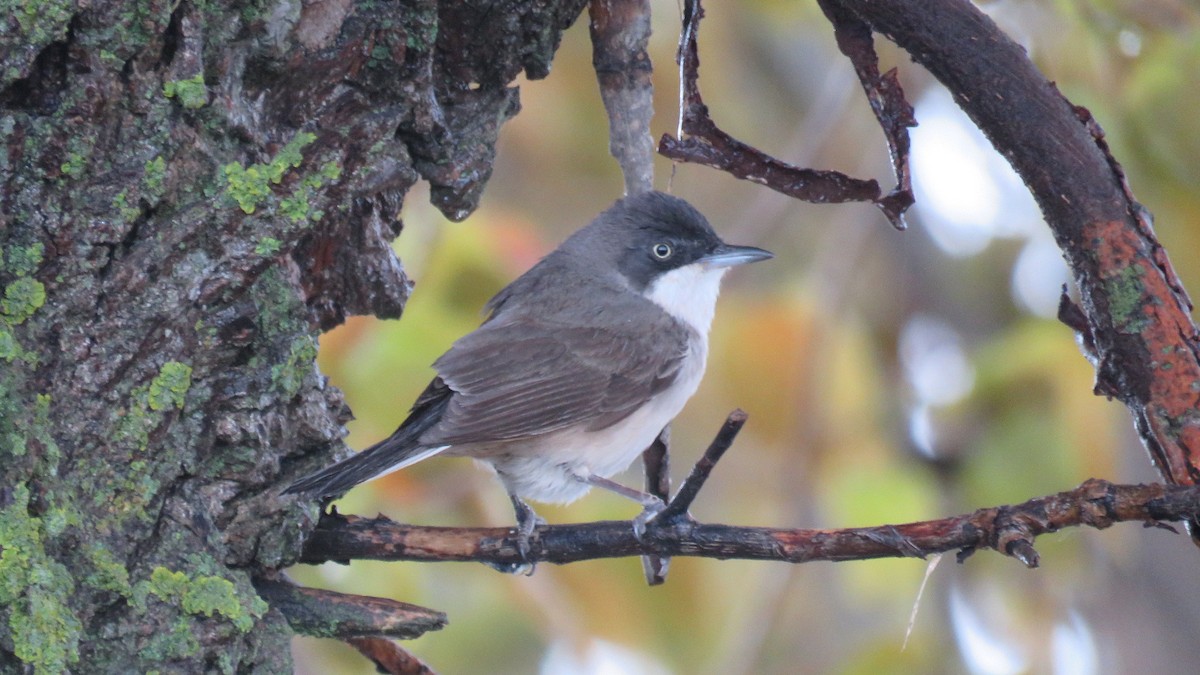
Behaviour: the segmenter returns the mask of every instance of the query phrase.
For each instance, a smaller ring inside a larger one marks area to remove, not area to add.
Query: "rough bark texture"
[[[0,3],[0,409],[0,672],[205,672],[290,671],[288,623],[254,593],[254,573],[290,563],[317,510],[276,496],[280,481],[346,452],[340,441],[345,405],[314,369],[315,335],[350,314],[400,315],[410,286],[390,247],[404,193],[421,177],[431,182],[434,201],[452,219],[473,211],[490,172],[497,129],[519,109],[517,90],[507,85],[523,69],[530,78],[545,77],[561,32],[579,16],[585,0],[492,2],[327,0],[266,2],[14,1]]]

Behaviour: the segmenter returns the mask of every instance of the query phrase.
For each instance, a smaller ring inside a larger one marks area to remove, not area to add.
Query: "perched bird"
[[[760,248],[724,244],[698,210],[681,199],[655,191],[622,198],[491,299],[486,307],[490,314],[480,327],[455,342],[434,364],[437,375],[417,399],[408,417],[392,435],[350,458],[296,481],[285,492],[310,494],[325,499],[340,496],[355,485],[437,455],[471,457],[492,467],[509,494],[517,514],[519,546],[527,554],[529,537],[540,520],[524,500],[565,504],[582,496],[594,485],[639,501],[645,508],[634,527],[641,526],[663,507],[661,500],[608,479],[629,466],[681,409],[697,388],[705,370],[709,333],[721,280],[728,268],[773,257]]]

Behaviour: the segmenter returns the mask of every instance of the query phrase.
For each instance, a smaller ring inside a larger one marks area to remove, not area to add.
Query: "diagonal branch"
[[[433,675],[433,670],[394,641],[387,638],[377,637],[359,637],[357,638],[348,638],[346,642],[374,664],[379,672],[389,675]]]
[[[911,185],[911,171],[909,162],[910,142],[908,128],[916,125],[913,108],[905,98],[895,67],[882,75],[879,71],[879,63],[870,26],[833,0],[819,0],[819,4],[834,27],[835,38],[840,51],[850,59],[866,94],[870,105],[883,131],[888,145],[897,184],[893,190],[875,202],[898,229],[904,229],[904,213],[915,201]]]

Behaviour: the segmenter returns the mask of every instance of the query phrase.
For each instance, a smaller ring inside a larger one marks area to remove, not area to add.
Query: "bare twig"
[[[642,455],[644,468],[646,492],[660,498],[665,502],[670,498],[669,450],[670,438],[670,424],[663,429],[655,440]],[[664,583],[669,569],[670,559],[654,555],[642,555],[643,571],[648,584],[652,586]]]
[[[1162,521],[1179,521],[1200,516],[1200,486],[1118,485],[1093,478],[1075,489],[1013,505],[993,507],[949,518],[904,524],[842,529],[790,529],[702,524],[677,519],[657,526],[652,520],[639,542],[627,520],[540,527],[527,560],[558,563],[646,554],[768,560],[794,562],[859,560],[886,557],[924,557],[937,552],[959,551],[960,560],[978,549],[993,549],[1015,557],[1031,568],[1039,563],[1031,545],[1035,537],[1069,527],[1088,526],[1103,529],[1117,522],[1132,521],[1155,525]],[[332,515],[323,517],[306,546],[301,562],[316,564],[332,560],[364,559],[426,561],[473,561],[504,565],[523,562],[512,529],[427,527],[399,524],[387,519]]]
[[[253,582],[259,594],[286,617],[290,626],[296,633],[310,636],[343,639],[378,636],[412,639],[428,631],[441,629],[447,624],[447,616],[441,612],[394,600],[299,587],[281,575],[273,578],[258,578]]]
[[[895,67],[884,74],[880,74],[870,26],[833,0],[819,0],[819,4],[834,27],[836,41],[841,52],[851,60],[872,109],[885,135],[897,181],[896,188],[875,202],[897,229],[905,229],[904,213],[915,201],[911,186],[911,172],[909,163],[910,141],[908,128],[916,125],[913,108],[905,98]]]
[[[835,171],[800,168],[779,160],[733,138],[717,127],[710,117],[698,88],[698,70],[699,66],[697,34],[703,10],[699,0],[687,0],[685,4],[684,23],[678,58],[681,65],[681,89],[679,137],[664,135],[659,142],[658,153],[674,160],[703,164],[729,173],[739,178],[758,183],[794,198],[816,203],[837,203],[855,201],[869,201],[877,204],[890,219],[898,204],[897,200],[890,197],[886,205],[881,202],[881,191],[877,181],[856,179]]]
[[[611,154],[617,159],[624,175],[626,194],[635,194],[651,190],[653,186],[653,167],[654,145],[650,132],[653,104],[652,64],[646,49],[651,30],[651,13],[649,0],[592,0],[589,6],[590,30],[593,47],[593,65],[609,120]]]
[[[719,432],[705,452],[693,467],[692,471],[681,487],[679,491],[666,507],[654,520],[664,523],[686,514],[688,510],[719,460],[732,445],[738,433],[747,420],[749,416],[739,408],[730,413]]]

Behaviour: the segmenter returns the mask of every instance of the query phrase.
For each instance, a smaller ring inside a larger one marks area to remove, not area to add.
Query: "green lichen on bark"
[[[143,605],[148,597],[152,595],[165,602],[176,605],[185,613],[210,617],[216,615],[226,618],[239,632],[246,633],[253,627],[255,619],[261,617],[267,610],[267,604],[256,595],[245,597],[239,594],[234,584],[227,579],[211,575],[202,575],[191,579],[187,574],[160,566],[154,569],[149,580],[139,583],[134,590],[134,603]]]
[[[277,154],[269,163],[244,166],[235,162],[224,165],[222,170],[226,185],[226,193],[247,214],[251,214],[272,195],[271,185],[280,183],[285,175],[290,169],[299,167],[303,161],[301,150],[316,139],[316,135],[309,132],[302,132],[295,135]]]
[[[82,625],[71,609],[70,599],[75,588],[74,579],[65,566],[47,554],[44,539],[45,533],[42,519],[30,515],[30,495],[28,486],[19,483],[14,490],[11,502],[0,511],[0,604],[6,617],[7,637],[12,642],[15,655],[39,674],[63,673],[78,660],[78,647]]]
[[[169,361],[162,366],[159,373],[150,384],[147,394],[147,406],[154,411],[160,411],[170,407],[182,409],[184,405],[186,395],[191,383],[192,368],[186,364],[175,361]]]
[[[7,286],[0,301],[0,314],[5,322],[12,324],[21,324],[45,304],[46,296],[44,284],[30,277],[21,277]]]
[[[1139,265],[1131,265],[1120,270],[1118,274],[1105,279],[1104,284],[1109,293],[1111,314],[1118,329],[1126,333],[1137,333],[1142,331],[1150,320],[1141,307],[1146,300],[1142,277],[1145,273]]]
[[[208,101],[208,93],[203,74],[201,73],[185,79],[165,82],[163,86],[163,95],[170,99],[176,99],[185,109],[198,109],[206,105]]]

